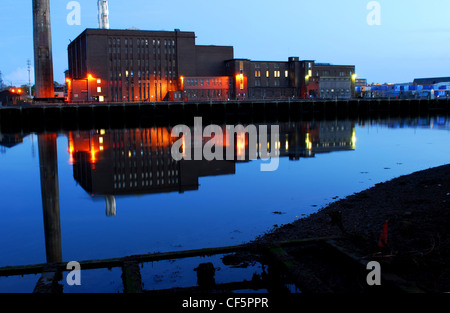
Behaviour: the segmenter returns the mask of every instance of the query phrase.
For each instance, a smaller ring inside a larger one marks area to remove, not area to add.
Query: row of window
[[[329,76],[336,77],[351,77],[353,73],[351,72],[353,71],[339,71],[339,73],[336,71],[322,70],[324,71],[315,71],[315,75],[318,76],[325,77]]]
[[[118,183],[114,183],[114,189],[123,189],[127,188],[127,186],[125,182],[120,182]],[[153,180],[142,180],[141,183],[141,187],[144,187],[153,186]],[[178,183],[178,177],[174,177],[176,178],[170,178],[167,180],[167,184],[170,185],[177,185]],[[163,179],[158,179],[157,178],[156,183],[157,186],[161,185],[165,185],[165,180]],[[136,180],[134,183],[132,182],[129,183],[129,188],[136,188],[138,187],[138,183]]]
[[[204,78],[206,79],[200,78],[201,79],[195,78],[197,79],[186,79],[186,86],[222,86],[222,79],[212,78]]]
[[[229,97],[228,92],[224,91],[220,89],[204,89],[200,90],[186,90],[185,92],[185,96],[190,99],[195,98],[221,98],[224,96]],[[228,93],[225,95],[224,92]]]
[[[332,93],[338,92],[343,93],[350,93],[350,90],[348,89],[325,89],[327,90],[321,89],[320,93],[321,92],[322,93],[326,92],[327,93],[331,92]]]
[[[166,174],[163,170],[155,172],[157,178],[163,178],[166,176],[170,177],[174,177],[178,176],[178,169],[169,169]],[[126,179],[126,175],[127,174],[124,173],[120,174],[114,174],[114,182],[119,181],[125,181]],[[141,172],[141,176],[140,174],[142,180],[150,178],[151,180],[153,177],[153,172],[151,171],[149,172]],[[129,180],[137,180],[138,178],[138,174],[136,173],[130,173],[129,176]]]
[[[255,87],[270,87],[269,81],[266,80],[264,85],[266,85],[264,86],[262,85],[264,84],[262,84],[260,79],[256,79],[254,82],[254,85]],[[274,80],[272,86],[275,87],[279,87],[280,85],[280,81],[278,80]]]
[[[278,78],[282,77],[281,76],[281,72],[280,70],[277,70],[273,71],[273,77]],[[255,77],[257,78],[261,77],[261,70],[255,70]],[[287,78],[289,77],[289,72],[290,71],[286,70],[284,72],[284,77]],[[268,69],[265,74],[265,75],[268,79],[270,76],[270,72]]]
[[[119,54],[123,53],[129,55],[133,55],[133,47],[126,47],[122,48],[118,47],[109,47],[107,51],[111,54]],[[161,51],[164,51],[164,54],[175,55],[176,51],[175,47],[167,47],[162,50],[158,46],[158,48],[155,47],[152,49],[153,55],[159,54],[157,55],[161,54]],[[137,49],[137,53],[140,54],[150,54],[150,50],[149,47],[139,47],[135,49]]]
[[[175,47],[175,40],[171,39],[163,39],[165,40],[159,39],[136,39],[136,41],[132,38],[125,38],[124,41],[124,46],[127,47],[133,47],[135,42],[136,44],[137,47],[149,47],[150,43],[154,47],[161,47],[162,43],[165,47]],[[121,38],[108,38],[108,42],[109,46],[112,46],[121,47]]]

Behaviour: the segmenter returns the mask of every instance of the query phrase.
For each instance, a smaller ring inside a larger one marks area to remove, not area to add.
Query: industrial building
[[[356,97],[361,98],[397,99],[425,99],[448,98],[450,95],[450,77],[442,77],[440,78],[416,78],[412,83],[397,83],[373,84],[362,86],[356,86]]]
[[[355,84],[355,66],[318,63],[312,60],[301,60],[297,57],[291,57],[286,61],[255,61],[248,59],[235,59],[233,46],[209,46],[195,45],[195,32],[185,32],[177,29],[170,31],[115,30],[105,29],[87,29],[69,44],[68,51],[69,68],[66,74],[68,103],[91,102],[133,102],[263,100],[320,98],[325,99],[347,99],[354,96]]]

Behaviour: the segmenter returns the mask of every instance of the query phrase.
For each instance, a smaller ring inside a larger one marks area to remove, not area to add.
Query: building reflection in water
[[[24,136],[19,134],[2,134],[0,131],[0,153],[6,153],[6,152],[7,147],[8,149],[20,144],[24,142],[23,141]]]
[[[101,130],[68,132],[70,161],[73,165],[74,179],[93,197],[104,197],[108,216],[116,216],[116,196],[189,191],[199,189],[199,177],[235,174],[236,162],[249,162],[249,139],[247,133],[236,133],[234,142],[235,160],[225,160],[225,149],[231,141],[224,125],[223,138],[199,138],[191,137],[191,146],[193,150],[195,141],[203,145],[210,140],[214,140],[215,147],[223,146],[224,160],[187,160],[175,161],[171,154],[171,148],[175,141],[185,139],[171,137],[171,128],[166,127],[139,129]],[[258,143],[256,148],[260,151],[263,144],[276,156],[287,157],[291,160],[313,157],[318,153],[349,150],[355,149],[356,139],[354,122],[319,122],[283,123],[279,124],[280,129],[279,140],[271,149],[270,131],[266,142]],[[195,134],[192,127],[191,134]]]

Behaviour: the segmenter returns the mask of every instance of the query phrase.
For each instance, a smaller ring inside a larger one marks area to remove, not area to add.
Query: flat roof
[[[450,77],[434,77],[430,78],[415,78],[414,81],[415,84],[434,84],[444,82],[450,82]]]
[[[74,39],[73,41],[77,40],[80,37],[84,35],[97,35],[120,36],[140,36],[144,37],[149,35],[159,37],[169,36],[173,36],[176,34],[180,37],[191,38],[195,38],[195,32],[189,31],[181,31],[177,29],[172,31],[160,30],[150,30],[128,29],[101,29],[87,28]]]

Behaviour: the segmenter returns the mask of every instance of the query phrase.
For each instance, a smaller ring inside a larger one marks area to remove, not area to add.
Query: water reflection
[[[377,177],[362,174],[361,170],[375,172],[378,165],[383,170],[382,162],[403,160],[383,158],[381,154],[391,155],[405,153],[418,157],[410,160],[411,168],[402,169],[401,173],[408,173],[429,164],[421,159],[424,154],[423,147],[429,147],[427,139],[419,143],[419,137],[409,137],[409,143],[395,148],[406,132],[391,140],[374,134],[371,138],[353,121],[289,122],[277,124],[280,131],[278,140],[274,146],[269,136],[261,146],[270,146],[278,156],[285,159],[280,170],[272,175],[250,174],[251,170],[257,171],[249,157],[249,142],[247,134],[236,134],[234,147],[236,159],[227,161],[215,160],[175,161],[172,156],[172,147],[179,138],[171,137],[172,126],[151,128],[78,131],[65,132],[58,142],[56,134],[38,134],[42,212],[39,222],[43,216],[46,257],[46,263],[60,262],[66,258],[90,259],[98,255],[86,254],[85,250],[98,248],[100,258],[127,254],[157,251],[191,248],[203,247],[211,243],[198,238],[212,236],[211,247],[240,241],[219,241],[231,232],[244,230],[250,223],[222,226],[233,223],[226,219],[227,214],[240,214],[235,220],[254,220],[252,226],[263,220],[265,226],[254,230],[258,234],[286,217],[285,222],[306,211],[300,211],[299,207],[319,203],[308,194],[318,194],[317,198],[348,194],[357,190],[354,186],[364,179],[374,179],[370,184],[385,180],[388,175]],[[25,134],[0,134],[0,145],[5,153],[4,160],[27,154],[28,142]],[[405,127],[450,129],[447,118],[433,118],[408,121],[379,121],[365,125],[381,125],[391,128]],[[89,208],[83,210],[84,200],[79,199],[85,192],[92,198],[104,201],[107,216],[116,216],[118,211],[132,208],[128,219],[105,219],[102,211],[98,214]],[[18,254],[29,254],[31,259],[35,256],[25,248],[4,262],[4,266],[14,262],[29,263]],[[347,154],[332,153],[332,157],[297,163],[300,159],[310,159],[318,155],[338,151],[352,151]],[[222,125],[224,137],[215,139],[215,143],[226,147],[230,141],[227,136],[226,125]],[[260,179],[262,183],[255,182],[255,190],[249,187],[240,193],[238,188],[245,189],[244,183],[235,188],[241,178],[245,183]],[[114,237],[114,245],[101,238],[90,239],[100,232]],[[19,219],[21,210],[4,216],[5,223]],[[152,200],[156,210],[135,209]],[[65,242],[65,258],[62,258],[61,217]],[[191,137],[192,143],[200,141],[203,147],[210,138]],[[271,212],[284,210],[290,213],[274,218]],[[193,227],[201,228],[198,236],[189,237]],[[377,140],[389,143],[393,151],[377,144]],[[227,200],[226,192],[239,199],[240,203]],[[353,185],[338,195],[339,185]],[[449,151],[436,145],[429,152]],[[227,175],[213,180],[205,179],[200,187],[201,178]],[[11,246],[18,243],[5,244],[4,251],[15,250]],[[221,201],[210,210],[217,194]],[[190,208],[191,213],[178,210],[177,206]],[[388,130],[382,135],[399,133],[399,130]],[[71,175],[81,188],[76,192]],[[85,234],[88,238],[80,244],[77,239]],[[356,159],[363,160],[363,168],[358,167]],[[158,210],[167,207],[168,217]],[[337,194],[331,195],[321,190],[328,189]],[[79,216],[83,215],[90,217],[80,222]],[[191,246],[185,244],[189,240],[196,243]],[[166,193],[188,193],[181,196]],[[191,224],[195,226],[184,228],[182,224]],[[244,235],[253,238],[254,232]],[[420,147],[420,154],[412,146]],[[271,201],[270,197],[284,199]],[[437,135],[432,138],[448,138]],[[31,163],[29,153],[26,162]],[[215,185],[216,180],[225,183]],[[147,197],[134,196],[150,195],[151,200]],[[183,241],[176,236],[188,238]],[[256,200],[254,204],[246,198]],[[213,219],[224,219],[219,223]],[[391,174],[396,177],[400,171]],[[171,232],[178,234],[171,238]],[[228,228],[223,232],[219,227]],[[60,211],[60,191],[62,203]],[[170,229],[165,233],[163,227]]]
[[[42,134],[38,136],[39,157],[41,188],[45,238],[45,245],[46,249],[47,263],[57,263],[62,262],[61,229],[60,222],[59,180],[58,175],[57,142],[57,138],[56,134]]]
[[[6,153],[6,148],[11,148],[24,142],[23,141],[24,136],[19,134],[2,134],[0,131],[0,153]]]
[[[180,193],[199,189],[199,177],[235,174],[237,162],[246,162],[250,161],[248,133],[238,132],[234,141],[235,160],[186,160],[176,161],[172,156],[172,146],[177,138],[171,136],[172,128],[166,127],[154,128],[68,132],[69,161],[73,166],[73,178],[93,197],[105,197],[107,216],[116,215],[116,196],[174,192]],[[354,150],[356,141],[355,124],[347,121],[342,122],[302,123],[279,123],[280,130],[279,139],[272,151],[276,156],[287,157],[291,160],[313,157],[317,154],[335,151]],[[194,147],[195,142],[201,141],[203,147],[209,140],[215,140],[215,146],[227,147],[231,141],[224,125],[222,127],[224,138],[202,138],[192,136],[190,147]],[[259,141],[257,149],[266,144],[270,149],[271,139],[269,135],[265,143]]]

